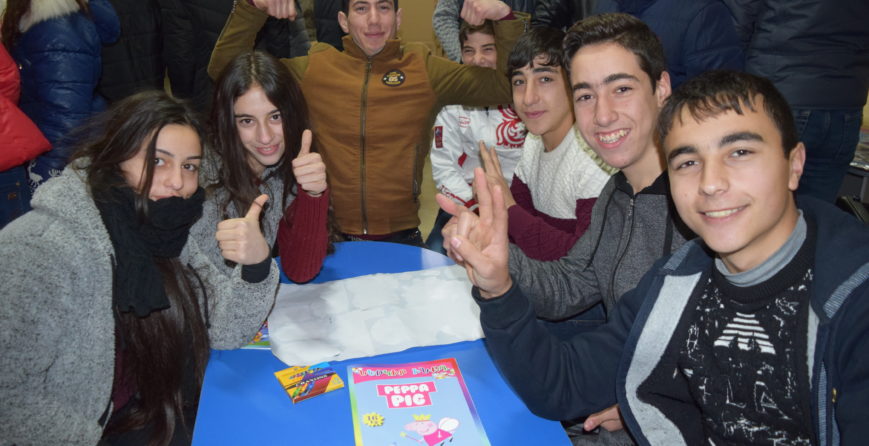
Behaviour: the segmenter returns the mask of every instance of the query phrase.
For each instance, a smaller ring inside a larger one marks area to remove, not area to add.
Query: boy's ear
[[[672,91],[671,82],[669,74],[667,71],[662,71],[660,79],[656,83],[656,88],[655,92],[657,100],[658,107],[662,108],[666,99],[671,95]]]
[[[347,15],[342,11],[338,11],[338,21],[339,25],[345,34],[350,32],[349,31],[349,24]]]
[[[395,25],[396,31],[400,28],[402,15],[402,8],[398,8],[397,12],[396,10],[396,14]]]
[[[788,185],[789,190],[794,191],[798,188],[800,178],[803,172],[806,156],[804,143],[800,142],[791,150],[788,160],[790,170],[789,174]]]

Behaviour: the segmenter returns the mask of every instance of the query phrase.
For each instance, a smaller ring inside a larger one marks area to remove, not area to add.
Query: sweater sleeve
[[[478,289],[474,288],[473,295],[481,310],[480,316],[488,350],[503,375],[532,412],[542,417],[558,420],[571,419],[598,411],[616,403],[616,380],[621,353],[641,300],[626,296],[608,322],[596,330],[578,335],[569,340],[558,340],[535,316],[533,308],[519,287],[514,285],[504,296],[488,300],[481,299]]]
[[[869,413],[865,410],[869,397],[869,387],[866,382],[869,375],[869,313],[869,282],[864,282],[862,286],[849,298],[845,306],[839,309],[836,317],[839,321],[838,326],[834,331],[834,339],[830,342],[834,366],[828,368],[835,371],[830,377],[834,411],[842,445],[851,445],[862,444],[869,436]]]
[[[302,190],[287,210],[280,222],[277,236],[283,271],[294,282],[301,283],[310,281],[317,275],[322,267],[328,245],[328,237],[327,222],[329,198],[329,188],[320,197],[312,197]]]
[[[464,154],[465,144],[470,143],[462,137],[457,116],[457,110],[451,107],[446,107],[441,110],[436,119],[430,157],[433,178],[437,189],[442,193],[470,208],[476,204],[472,188],[465,180],[464,173],[460,164]]]
[[[576,221],[572,232],[556,227],[547,222],[543,214],[534,209],[529,189],[518,177],[514,177],[511,187],[511,191],[517,204],[508,209],[509,226],[508,231],[511,242],[520,248],[529,258],[541,260],[556,260],[564,256],[576,243],[589,226],[592,207],[596,199],[577,199],[575,213]]]
[[[524,31],[528,16],[523,13],[513,12],[518,18],[510,20],[502,20],[494,22],[497,53],[497,70],[481,67],[460,64],[431,54],[427,55],[426,66],[431,85],[438,98],[441,105],[459,104],[477,106],[497,105],[512,102],[512,88],[506,75],[507,59],[517,39]]]
[[[0,253],[4,259],[0,274],[0,300],[4,309],[0,313],[0,393],[0,430],[3,444],[58,444],[61,438],[65,444],[79,444],[70,435],[82,432],[82,427],[95,422],[91,417],[93,411],[73,403],[72,389],[55,389],[50,386],[53,371],[64,366],[54,368],[55,362],[62,364],[71,360],[63,354],[70,348],[86,348],[83,343],[97,341],[77,339],[79,333],[88,331],[77,329],[66,316],[70,311],[66,307],[73,305],[88,305],[94,307],[88,314],[99,314],[99,296],[90,296],[86,303],[82,291],[93,289],[82,285],[81,268],[76,268],[73,243],[58,243],[19,226],[13,229],[11,224],[0,233]],[[89,326],[95,322],[78,319],[77,324]],[[81,382],[77,377],[71,377],[70,381]]]
[[[277,290],[279,278],[278,268],[275,262],[271,262],[268,275],[263,281],[252,283],[243,279],[241,265],[235,265],[228,274],[222,267],[213,263],[212,258],[203,251],[196,238],[190,237],[181,255],[181,260],[196,273],[194,283],[198,286],[207,311],[206,319],[211,347],[217,349],[233,349],[241,347],[252,340],[273,306]]]
[[[439,41],[447,57],[456,62],[461,62],[461,45],[458,37],[461,19],[460,16],[461,0],[439,0],[435,8],[432,18],[432,23],[435,34]]]
[[[509,265],[511,276],[533,303],[537,316],[543,318],[557,320],[572,316],[602,300],[601,289],[592,260],[605,222],[605,205],[615,186],[614,180],[610,179],[593,207],[591,222],[583,236],[572,246],[564,257],[553,261],[542,261],[530,258],[516,245],[510,245]]]

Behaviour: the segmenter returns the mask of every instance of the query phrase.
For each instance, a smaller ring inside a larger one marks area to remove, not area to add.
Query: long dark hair
[[[21,35],[20,26],[21,19],[30,11],[32,0],[8,0],[6,6],[5,12],[3,12],[3,17],[2,24],[0,28],[0,35],[2,35],[2,43],[10,53],[17,40]],[[86,0],[75,0],[82,12],[89,16],[90,11]]]
[[[184,420],[182,387],[186,374],[192,367],[195,389],[200,387],[209,351],[207,330],[196,292],[190,281],[196,274],[180,263],[179,258],[163,259],[155,257],[155,262],[163,277],[164,287],[170,302],[170,308],[139,317],[132,312],[121,312],[115,309],[117,354],[121,355],[123,374],[115,378],[136,388],[138,398],[133,408],[108,428],[106,432],[123,432],[150,425],[150,444],[167,444],[176,430],[176,419]],[[88,136],[72,158],[71,165],[85,172],[91,194],[96,198],[107,198],[109,188],[126,186],[120,168],[121,163],[134,157],[142,147],[146,148],[146,159],[155,159],[157,134],[166,126],[173,124],[186,126],[196,131],[202,142],[204,133],[194,111],[183,102],[172,98],[162,91],[150,91],[133,95],[114,104],[112,108],[95,119],[81,134]],[[154,163],[145,163],[144,183],[136,195],[136,207],[141,218],[148,218],[148,195],[153,177]]]
[[[296,180],[292,170],[292,160],[299,154],[302,131],[310,127],[307,105],[298,84],[286,67],[274,57],[264,52],[253,51],[241,54],[231,61],[221,73],[215,85],[210,124],[210,144],[220,162],[219,181],[215,186],[224,188],[228,193],[227,201],[219,204],[224,218],[238,217],[245,214],[248,208],[259,193],[258,185],[260,180],[247,161],[248,153],[241,141],[235,121],[234,106],[237,99],[255,86],[261,87],[266,96],[281,114],[285,151],[276,168],[270,175],[278,175],[283,184],[283,203],[267,202],[266,206],[279,205],[284,210],[296,184]],[[227,209],[230,202],[240,215],[229,215]],[[316,137],[312,143],[312,151],[317,152]]]

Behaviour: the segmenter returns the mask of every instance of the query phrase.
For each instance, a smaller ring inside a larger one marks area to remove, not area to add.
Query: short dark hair
[[[756,106],[759,99],[763,99],[763,109],[773,122],[780,133],[785,156],[789,156],[790,152],[799,143],[792,114],[789,105],[782,95],[768,79],[742,72],[722,70],[714,70],[705,72],[683,83],[668,99],[659,116],[658,133],[661,144],[671,130],[676,119],[681,122],[681,112],[686,109],[695,120],[699,121],[731,111],[741,115],[744,107],[752,111],[757,111]]]
[[[495,37],[495,26],[493,25],[491,20],[487,20],[481,25],[473,25],[463,20],[461,25],[459,27],[459,45],[464,45],[466,40],[468,40],[468,36],[475,33],[481,33]]]
[[[342,11],[346,14],[348,14],[349,10],[349,5],[351,0],[342,0],[341,3],[341,11]],[[398,5],[398,0],[393,0],[394,5],[394,9],[397,10],[399,6]]]
[[[507,65],[507,76],[512,77],[514,72],[525,66],[533,64],[535,58],[539,56],[544,56],[549,59],[541,65],[548,66],[563,66],[563,52],[561,44],[565,34],[560,30],[547,27],[535,27],[526,32],[519,37],[509,55]]]
[[[493,23],[489,20],[485,20],[483,24],[479,25],[471,25],[463,20],[461,23],[458,36],[460,45],[464,45],[465,42],[470,34],[481,33],[492,36],[495,35]]]
[[[643,22],[637,18],[628,14],[620,13],[607,13],[588,17],[576,23],[567,31],[563,43],[565,59],[565,69],[569,71],[570,61],[581,48],[587,45],[612,42],[618,44],[632,53],[637,57],[640,68],[650,77],[653,93],[656,88],[657,82],[666,68],[666,60],[662,44],[653,31]]]

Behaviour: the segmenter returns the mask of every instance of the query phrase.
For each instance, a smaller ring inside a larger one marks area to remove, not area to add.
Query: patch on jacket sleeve
[[[443,126],[436,126],[435,125],[433,134],[434,132],[435,147],[439,149],[443,148]]]
[[[396,87],[401,85],[404,83],[406,76],[401,70],[397,69],[392,69],[385,74],[382,79],[383,84],[392,87]]]

